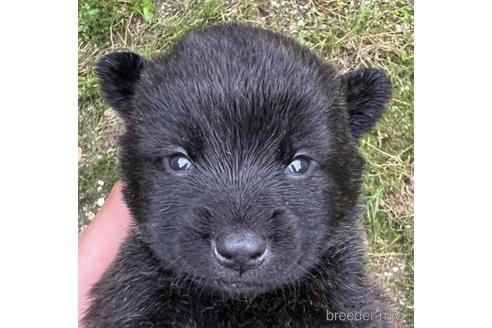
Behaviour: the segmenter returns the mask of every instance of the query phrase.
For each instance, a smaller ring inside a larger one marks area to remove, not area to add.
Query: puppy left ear
[[[345,89],[346,101],[349,114],[349,121],[351,132],[355,139],[359,139],[365,133],[379,120],[383,113],[386,102],[390,99],[391,93],[391,83],[389,78],[383,70],[377,69],[366,68],[349,72],[341,76],[343,88]]]
[[[134,93],[136,84],[139,79],[146,64],[146,60],[138,54],[130,52],[117,52],[108,54],[101,58],[97,64],[96,69],[97,74],[100,79],[102,91],[107,102],[119,113],[122,118],[126,118],[131,110],[129,102]]]

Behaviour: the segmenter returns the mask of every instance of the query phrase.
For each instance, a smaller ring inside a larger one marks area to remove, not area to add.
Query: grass
[[[306,1],[273,1],[175,0],[159,1],[137,0],[79,0],[79,145],[83,150],[83,156],[79,164],[79,228],[84,228],[97,211],[118,176],[116,137],[122,132],[121,122],[102,100],[94,70],[94,64],[101,55],[110,51],[128,49],[149,56],[168,49],[178,38],[191,29],[210,23],[233,21],[248,22],[288,33],[326,58],[342,72],[359,67],[382,67],[390,74],[393,84],[393,98],[382,121],[361,143],[361,149],[367,161],[367,168],[364,178],[364,192],[368,209],[364,221],[369,247],[370,267],[376,278],[386,287],[394,302],[394,309],[404,316],[398,323],[400,327],[413,327],[413,2],[409,0],[375,0],[353,1],[330,0]]]

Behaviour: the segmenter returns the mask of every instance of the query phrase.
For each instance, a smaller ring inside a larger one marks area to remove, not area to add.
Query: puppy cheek
[[[214,266],[212,254],[211,243],[209,239],[204,238],[205,232],[201,234],[189,228],[183,228],[175,231],[175,240],[173,245],[175,252],[174,256],[176,259],[176,270],[180,271],[183,273],[199,276],[208,276],[212,271]]]

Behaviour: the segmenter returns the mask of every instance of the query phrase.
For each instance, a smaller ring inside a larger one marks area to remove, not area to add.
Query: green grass
[[[393,98],[383,119],[371,133],[362,140],[361,149],[367,161],[367,168],[364,178],[364,193],[368,205],[364,220],[369,248],[370,267],[376,278],[387,288],[395,304],[395,310],[405,315],[400,327],[413,327],[413,2],[406,0],[343,1],[339,0],[311,1],[235,1],[213,0],[200,1],[186,0],[181,1],[79,0],[79,145],[83,150],[83,157],[79,165],[79,227],[85,226],[97,211],[102,197],[106,195],[118,177],[117,152],[117,137],[122,131],[121,122],[102,100],[94,70],[94,64],[101,55],[109,51],[127,49],[149,56],[165,50],[189,30],[209,23],[233,21],[248,22],[288,33],[323,56],[341,71],[362,67],[382,67],[390,74],[393,85]]]

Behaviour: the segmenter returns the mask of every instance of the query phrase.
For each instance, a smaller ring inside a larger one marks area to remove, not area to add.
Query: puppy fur
[[[359,200],[363,160],[357,149],[359,138],[372,127],[381,116],[390,95],[391,86],[388,76],[379,69],[360,69],[340,75],[322,59],[290,38],[278,33],[247,25],[224,24],[189,32],[166,53],[149,61],[134,53],[112,53],[103,57],[96,67],[106,101],[123,117],[127,130],[121,138],[120,158],[125,200],[135,220],[134,224],[115,261],[92,290],[92,302],[82,322],[89,328],[156,327],[391,327],[393,323],[379,318],[387,310],[384,295],[368,276],[360,220],[363,209]],[[212,250],[213,241],[220,235],[246,230],[268,241],[268,257],[259,267],[240,273],[219,265]],[[285,169],[299,154],[309,161],[309,169],[301,175],[288,174]],[[173,171],[168,160],[177,154],[185,154],[192,166],[186,173]],[[370,318],[351,320],[329,317],[328,313],[366,313]]]

